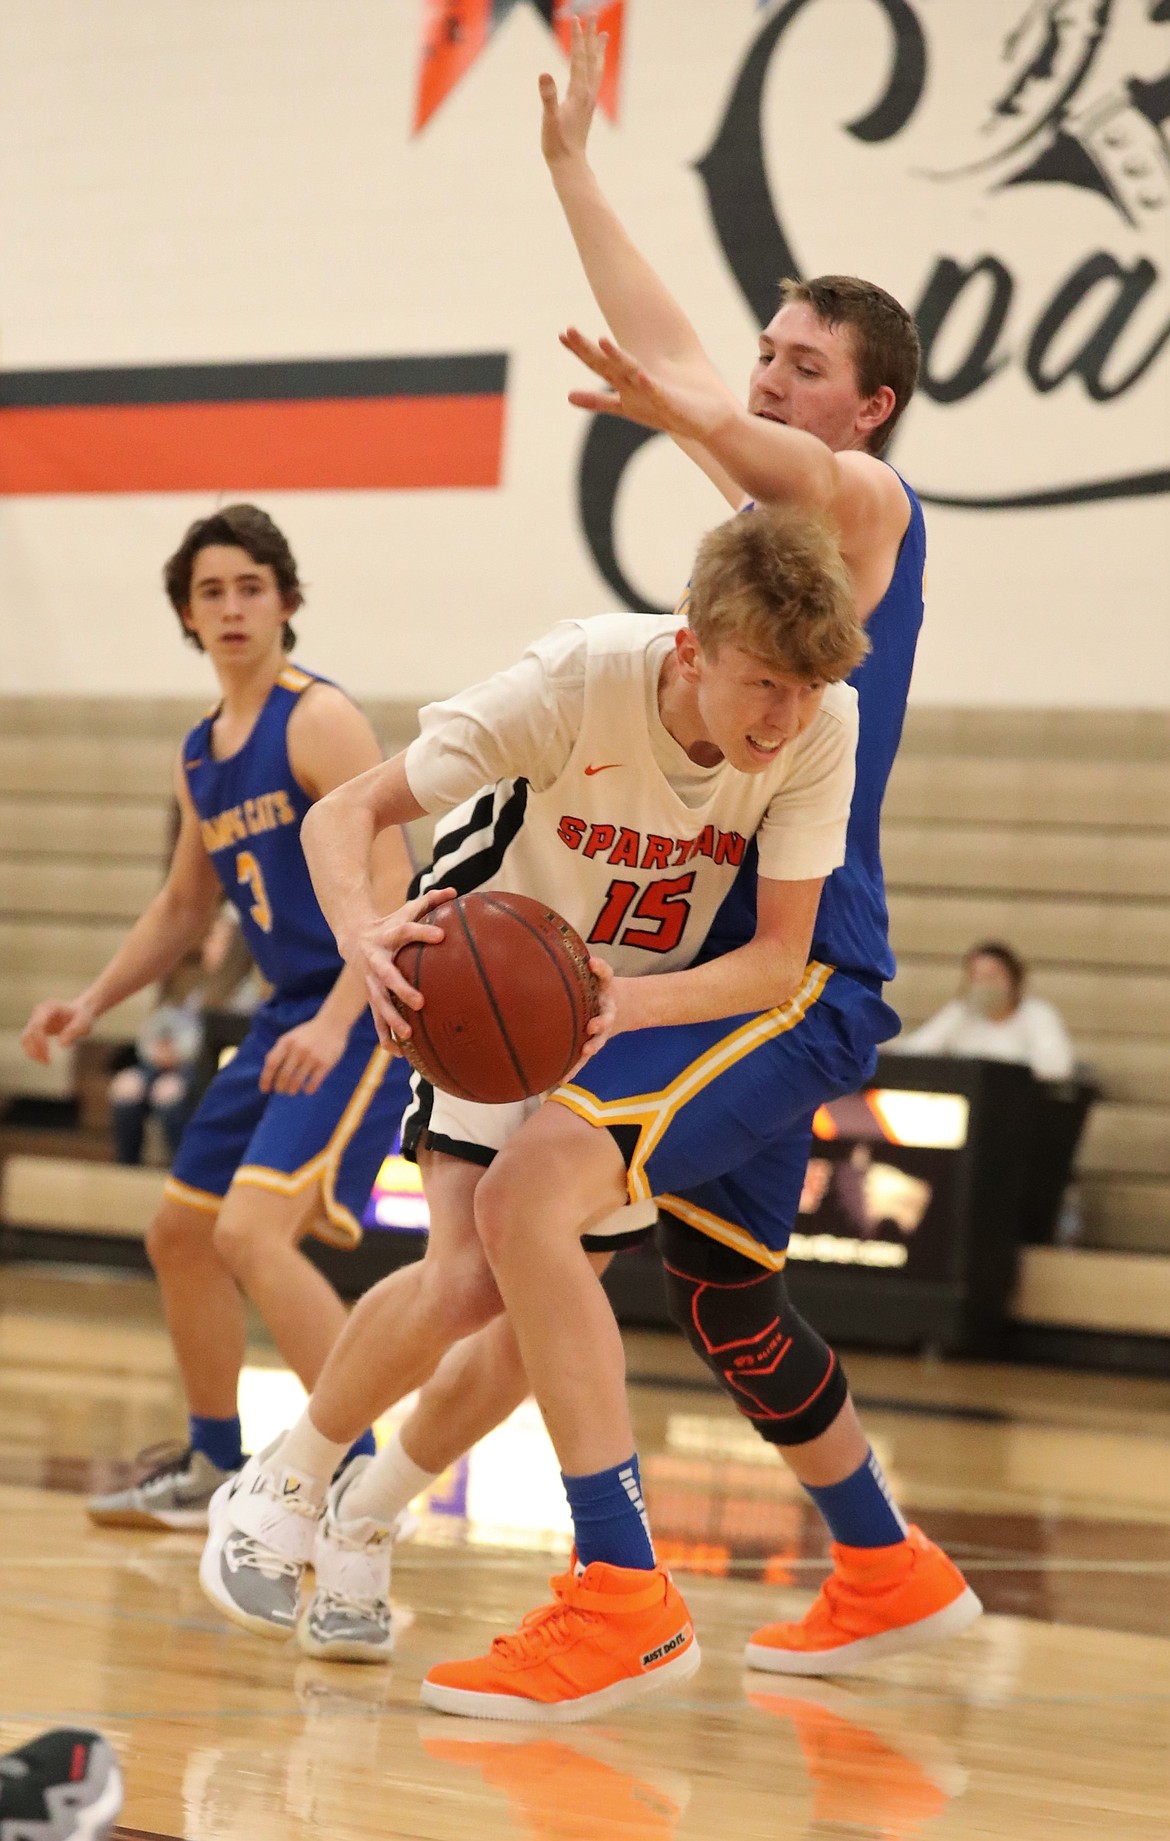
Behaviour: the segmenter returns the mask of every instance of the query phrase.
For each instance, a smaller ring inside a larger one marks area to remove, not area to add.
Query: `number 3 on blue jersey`
[[[253,904],[250,910],[251,919],[266,933],[272,931],[273,915],[260,866],[254,855],[248,851],[238,853],[236,860],[237,881],[249,887],[253,896]]]

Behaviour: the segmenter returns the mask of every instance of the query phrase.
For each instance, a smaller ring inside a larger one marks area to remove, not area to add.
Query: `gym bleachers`
[[[891,999],[911,1027],[954,993],[959,955],[979,938],[1005,938],[1031,964],[1033,992],[1054,1002],[1065,1016],[1079,1056],[1096,1071],[1104,1095],[1091,1114],[1078,1164],[1088,1246],[1170,1254],[1170,717],[1158,713],[911,710],[885,807],[884,850],[899,971]]]
[[[1097,1072],[1104,1095],[1091,1117],[1078,1165],[1087,1248],[1110,1254],[1170,1254],[1170,718],[1156,713],[912,710],[889,792],[884,836],[894,940],[901,964],[892,999],[911,1027],[954,993],[959,957],[977,938],[1002,936],[1032,965],[1032,988],[1062,1009],[1081,1057]],[[19,1054],[18,1030],[36,998],[72,994],[97,969],[159,884],[169,831],[172,771],[178,739],[201,707],[175,700],[12,698],[0,706],[0,1097],[65,1098],[78,1077],[69,1056],[40,1071]],[[5,1185],[6,1219],[15,1224],[85,1228],[108,1234],[121,1208],[136,1230],[151,1181],[123,1196],[114,1170],[88,1186],[60,1164],[85,1144],[12,1129],[0,1118],[0,1152],[16,1157]],[[405,704],[377,704],[369,712],[386,750],[401,747],[414,734],[415,710]],[[146,993],[103,1018],[98,1034],[109,1040],[131,1038],[151,999]],[[29,1155],[46,1152],[40,1172]]]

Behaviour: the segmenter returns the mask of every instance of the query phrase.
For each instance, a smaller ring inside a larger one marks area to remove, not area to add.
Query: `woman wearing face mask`
[[[1055,1081],[1070,1079],[1074,1070],[1074,1050],[1062,1019],[1055,1007],[1044,1000],[1023,994],[1028,970],[1012,948],[994,941],[976,944],[965,956],[961,993],[920,1027],[886,1047],[903,1053],[943,1054],[1027,1064],[1037,1079]]]

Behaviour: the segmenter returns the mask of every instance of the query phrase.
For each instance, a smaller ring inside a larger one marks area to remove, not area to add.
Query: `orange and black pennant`
[[[417,135],[470,68],[495,32],[518,4],[532,4],[549,25],[567,53],[570,42],[573,15],[596,14],[599,28],[609,36],[599,104],[610,119],[616,121],[625,0],[591,0],[587,6],[579,0],[425,0],[422,50],[413,131]]]

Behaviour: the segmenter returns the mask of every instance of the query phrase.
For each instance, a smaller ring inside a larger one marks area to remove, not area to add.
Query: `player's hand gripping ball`
[[[588,948],[568,922],[541,902],[514,893],[471,893],[428,911],[425,922],[443,929],[442,943],[411,943],[396,955],[402,973],[424,998],[423,1009],[409,1012],[412,1035],[402,1046],[413,1066],[438,1089],[478,1103],[500,1104],[538,1095],[557,1085],[580,1059],[587,1040],[587,1027],[599,1010],[598,984],[590,969]]]

